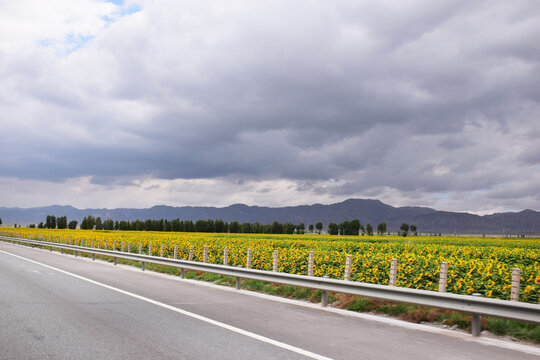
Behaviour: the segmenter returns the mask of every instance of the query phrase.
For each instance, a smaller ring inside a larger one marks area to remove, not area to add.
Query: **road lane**
[[[157,274],[91,260],[8,244],[1,242],[0,249],[51,265],[76,274],[179,308],[291,345],[333,358],[346,359],[371,358],[375,359],[406,358],[429,359],[506,359],[510,358],[537,359],[535,355],[487,345],[468,336],[449,336],[444,333],[436,333],[352,317],[308,307],[285,303],[247,295],[242,292],[214,288]],[[118,312],[128,317],[137,310],[125,310],[136,306],[127,301],[126,306],[106,307],[102,310],[112,315]],[[163,313],[165,320],[158,320],[173,328],[177,322],[175,315]],[[46,293],[52,285],[44,279],[45,286],[39,286],[41,279],[38,284],[28,285]],[[67,282],[70,286],[63,290],[70,297],[81,293],[69,289],[77,289],[77,285]],[[19,265],[19,272],[26,268],[47,273],[46,277],[56,277],[44,269],[38,270],[26,265]],[[145,328],[144,322],[137,313],[135,318],[142,322],[130,322],[130,326]],[[227,346],[227,342],[217,344],[221,359]],[[205,351],[214,346],[213,342],[203,344],[195,342],[196,346],[202,346]],[[272,350],[270,355],[259,353],[258,358],[269,358],[276,352]],[[281,358],[294,358],[297,354],[288,353],[284,356],[280,353]],[[85,293],[84,299],[95,299],[96,295]],[[121,339],[119,347],[121,352],[126,350]],[[88,289],[89,293],[100,294],[103,290],[95,291]],[[145,329],[147,338],[156,338]],[[92,313],[85,315],[88,322],[92,317]],[[55,298],[47,299],[44,308]],[[239,345],[231,345],[233,350],[237,350]],[[207,356],[196,356],[193,358],[212,358]],[[0,264],[4,264],[4,257],[0,257]],[[77,311],[73,310],[74,318]]]
[[[259,357],[277,359],[306,359],[306,357],[266,343],[163,308],[141,300],[88,282],[10,255],[0,251],[0,321],[2,328],[0,339],[0,359],[251,359]]]

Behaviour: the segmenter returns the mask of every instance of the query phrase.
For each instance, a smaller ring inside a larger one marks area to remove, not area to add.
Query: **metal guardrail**
[[[141,262],[144,270],[144,263],[149,263],[177,267],[182,269],[220,274],[237,278],[237,289],[242,278],[315,289],[323,291],[323,304],[325,293],[330,292],[341,293],[398,302],[440,308],[473,314],[473,335],[479,335],[480,316],[488,316],[522,321],[536,324],[540,324],[540,305],[536,304],[486,298],[475,296],[463,295],[405,288],[326,278],[252,269],[160,257],[124,252],[41,241],[0,236],[0,240],[11,242],[30,244],[43,247],[55,248],[112,257],[126,259]]]

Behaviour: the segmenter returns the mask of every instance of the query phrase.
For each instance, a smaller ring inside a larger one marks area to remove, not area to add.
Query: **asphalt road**
[[[363,315],[351,314],[293,301],[283,301],[242,291],[203,284],[121,265],[115,266],[109,263],[0,242],[0,359],[314,359],[491,359],[540,359],[540,348],[482,338],[478,339],[462,333],[392,320]]]

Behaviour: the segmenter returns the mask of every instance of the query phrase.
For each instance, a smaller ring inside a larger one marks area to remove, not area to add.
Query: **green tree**
[[[206,221],[200,219],[195,222],[195,231],[198,232],[207,232],[206,227]]]
[[[380,222],[377,227],[377,231],[378,235],[384,235],[386,233],[387,229],[387,224],[384,222]]]
[[[416,236],[417,234],[417,227],[414,225],[410,225],[410,227],[409,228],[412,233]]]
[[[98,230],[103,230],[103,225],[102,221],[100,217],[97,217],[95,221],[95,229]]]
[[[218,233],[222,233],[224,228],[224,224],[223,220],[219,219],[218,219],[214,221],[215,231]],[[178,230],[172,230],[175,231],[180,231]]]
[[[323,226],[322,222],[317,222],[315,226],[318,231],[318,232],[320,235],[323,228]]]
[[[401,232],[402,230],[401,234],[404,238],[405,237],[408,235],[409,228],[409,225],[405,223],[402,223],[402,225],[400,227]]]
[[[271,229],[271,233],[276,234],[283,234],[284,232],[284,228],[283,224],[280,223],[276,221],[275,220],[272,224]]]
[[[357,219],[351,221],[351,235],[359,235],[360,228],[361,224],[359,220]]]
[[[252,227],[250,223],[249,222],[245,222],[241,224],[241,232],[244,233],[251,233],[252,231]]]
[[[76,229],[78,222],[74,220],[73,220],[69,222],[68,227],[68,228],[73,230]]]
[[[41,222],[38,224],[38,228],[41,229],[45,228],[44,227],[44,223],[42,222]]]
[[[50,229],[55,229],[56,227],[56,217],[52,215],[47,215],[46,219],[45,228]]]
[[[114,222],[112,219],[108,219],[104,221],[103,225],[103,229],[106,230],[114,230],[115,223]]]
[[[328,224],[328,234],[331,235],[338,235],[339,231],[339,227],[338,224],[332,222]]]
[[[304,234],[305,232],[305,224],[303,223],[301,223],[296,226],[297,232],[297,234]]]
[[[373,234],[373,229],[372,225],[368,223],[366,226],[366,231],[367,235],[372,236]]]
[[[312,225],[311,223],[308,227],[310,233],[313,233],[314,227],[313,223]],[[1,225],[1,221],[0,223]]]
[[[90,216],[85,217],[81,223],[81,224],[80,228],[83,229],[93,230],[95,225],[96,220],[93,216],[89,215]]]
[[[2,219],[0,217],[0,225],[2,225]]]
[[[295,229],[295,225],[289,222],[285,222],[287,223],[283,224],[283,232],[281,233],[289,234],[293,234]]]
[[[60,229],[66,229],[68,224],[67,223],[67,218],[66,216],[62,216],[57,218],[57,228]]]
[[[229,232],[232,233],[239,233],[240,231],[240,224],[236,221],[234,221],[229,224]]]

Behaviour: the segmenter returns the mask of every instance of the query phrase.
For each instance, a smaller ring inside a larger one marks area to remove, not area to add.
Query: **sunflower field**
[[[207,246],[207,262],[223,264],[224,247],[228,247],[228,266],[246,266],[248,248],[252,250],[251,268],[271,271],[273,267],[273,252],[278,249],[279,255],[278,272],[307,275],[309,251],[314,251],[314,275],[340,279],[344,277],[346,255],[352,255],[351,280],[370,283],[387,285],[389,281],[390,262],[394,258],[398,260],[396,286],[438,291],[440,262],[448,262],[447,292],[461,294],[479,293],[486,297],[510,300],[512,268],[521,269],[520,288],[520,301],[540,304],[540,267],[539,263],[540,239],[457,237],[431,237],[415,236],[406,238],[391,236],[333,236],[312,234],[296,235],[240,234],[149,232],[33,229],[20,228],[14,229],[2,228],[2,235],[16,236],[48,241],[65,241],[84,246],[96,246],[119,250],[124,246],[124,251],[138,252],[140,244],[143,253],[147,254],[150,248],[153,256],[159,256],[163,244],[163,256],[172,258],[177,246],[177,258],[188,259],[191,247],[193,250],[193,261],[203,261],[203,248]]]

